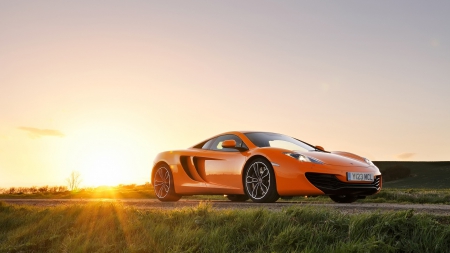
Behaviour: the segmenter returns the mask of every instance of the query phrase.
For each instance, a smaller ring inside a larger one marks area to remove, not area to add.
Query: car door
[[[211,193],[234,194],[240,194],[243,188],[241,171],[246,161],[246,150],[248,150],[243,141],[236,135],[229,134],[216,137],[208,148],[208,158],[200,162],[203,163],[204,169],[204,177],[205,177],[208,189]],[[226,148],[222,147],[222,143],[226,140],[235,140],[238,148]]]

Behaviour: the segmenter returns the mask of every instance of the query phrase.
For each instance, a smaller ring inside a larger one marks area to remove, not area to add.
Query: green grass
[[[390,203],[413,204],[450,204],[450,189],[402,189],[384,188],[382,191],[374,195],[368,196],[364,199],[357,200],[357,203]],[[327,196],[319,196],[314,198],[308,197],[309,198],[301,197],[296,197],[287,201],[302,202],[335,203]]]
[[[366,199],[358,200],[358,203],[402,203],[431,204],[450,204],[450,189],[404,189],[384,188],[381,192],[375,195],[369,196]],[[135,189],[121,190],[117,191],[113,190],[103,190],[91,191],[87,190],[79,192],[49,193],[23,194],[4,194],[0,195],[0,199],[72,199],[90,199],[95,198],[118,199],[156,199],[152,189],[143,189],[140,185]],[[333,203],[328,196],[309,197],[299,196],[288,200],[281,199],[278,201],[308,202]],[[220,200],[227,201],[229,200],[222,195],[196,195],[192,196],[183,196],[182,199],[195,200],[202,200],[206,201],[211,200]]]
[[[398,165],[406,167],[411,169],[411,176],[403,179],[383,183],[383,188],[404,188],[402,189],[418,188],[439,189],[450,188],[450,162],[400,162],[393,161],[389,162],[374,162],[380,170],[392,168]]]
[[[450,252],[450,217],[416,214],[411,211],[347,215],[330,209],[306,207],[290,208],[277,212],[260,209],[236,210],[214,210],[206,203],[201,203],[197,208],[186,208],[167,211],[157,210],[141,210],[114,203],[101,203],[81,204],[47,208],[43,208],[11,205],[0,202],[0,252]]]
[[[450,204],[450,189],[401,189],[383,188],[379,193],[375,195],[369,196],[361,202],[382,203],[389,203],[422,204]]]
[[[377,194],[369,196],[365,199],[357,200],[357,203],[391,203],[414,204],[450,204],[450,189],[403,189],[383,188],[382,191]],[[301,197],[296,197],[287,201],[302,202],[308,202],[331,203],[335,203],[327,196],[319,196],[314,198],[308,197],[309,198]]]

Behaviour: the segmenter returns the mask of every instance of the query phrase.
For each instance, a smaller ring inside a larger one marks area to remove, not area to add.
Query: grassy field
[[[11,198],[20,198],[43,199],[69,199],[74,198],[78,199],[91,198],[103,198],[126,199],[156,198],[152,186],[148,184],[144,185],[137,185],[133,184],[131,185],[121,185],[112,187],[108,186],[102,186],[94,188],[85,188],[75,191],[57,191],[43,190],[34,192],[29,190],[31,187],[28,188],[24,187],[15,187],[14,193],[10,193],[10,189],[3,189],[0,193],[0,199]],[[45,188],[44,186],[37,189]],[[49,188],[57,188],[55,187],[46,187]]]
[[[426,204],[450,204],[450,189],[400,189],[384,188],[381,192],[375,195],[369,196],[365,199],[359,202],[385,203],[403,203]]]
[[[208,204],[202,203],[196,208],[187,208],[168,211],[154,210],[140,210],[114,203],[98,203],[44,208],[16,206],[0,202],[0,252],[295,252],[450,252],[450,217],[415,214],[411,211],[347,215],[325,208],[297,207],[274,212],[263,209],[233,210],[214,210]]]
[[[369,196],[365,199],[358,200],[357,203],[391,203],[414,204],[450,204],[450,189],[402,189],[384,188],[381,192],[375,195]],[[296,197],[288,201],[314,202],[333,203],[331,199],[327,196],[320,196],[316,197]]]
[[[113,187],[110,187],[106,190],[86,190],[78,192],[50,193],[22,194],[0,194],[0,199],[85,199],[93,198],[120,199],[156,199],[152,188],[144,189],[144,186],[137,186],[135,190],[131,188],[126,191],[120,191]],[[381,192],[375,195],[369,196],[366,199],[358,200],[358,202],[377,203],[406,203],[429,204],[450,204],[450,189],[402,189],[384,188]],[[309,197],[304,197],[300,196],[287,200],[280,199],[279,201],[310,202],[333,203],[327,196]],[[223,195],[196,195],[194,196],[185,196],[181,199],[204,200],[227,200]]]
[[[136,188],[129,188],[126,190],[121,190],[116,187],[108,187],[107,189],[95,190],[85,190],[77,192],[49,193],[23,194],[0,194],[0,200],[3,199],[88,199],[92,198],[107,199],[155,199],[154,190],[149,186],[136,186]],[[381,192],[375,195],[369,196],[365,199],[357,201],[361,203],[405,203],[428,204],[450,204],[450,189],[402,189],[384,188]],[[310,202],[332,203],[328,196],[308,197],[300,196],[287,200],[280,199],[279,201]],[[223,200],[227,201],[227,198],[221,195],[196,195],[192,196],[185,196],[181,199],[204,200]]]

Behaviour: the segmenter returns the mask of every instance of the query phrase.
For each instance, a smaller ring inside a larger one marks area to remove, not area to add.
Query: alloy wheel
[[[155,180],[154,186],[155,194],[156,194],[158,198],[162,199],[166,197],[169,192],[170,188],[170,174],[167,168],[163,166],[159,168],[155,174],[154,180]]]
[[[270,175],[269,168],[262,162],[254,162],[249,168],[246,173],[246,178],[245,180],[247,188],[247,192],[249,196],[253,199],[261,199],[265,197],[268,192],[270,188]]]

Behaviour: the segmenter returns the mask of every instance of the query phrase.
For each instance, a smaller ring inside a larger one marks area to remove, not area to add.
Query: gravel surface
[[[378,211],[382,212],[386,211],[413,210],[417,213],[426,213],[444,215],[450,215],[450,205],[426,204],[404,204],[382,203],[353,203],[349,204],[327,203],[301,202],[294,202],[258,203],[254,203],[249,201],[243,202],[217,201],[205,201],[211,204],[214,209],[228,209],[265,208],[274,211],[279,211],[286,207],[295,206],[311,206],[322,207],[332,209],[336,209],[345,213],[354,214],[352,213],[374,212]],[[62,205],[67,205],[80,204],[94,202],[114,202],[142,209],[161,209],[166,210],[187,207],[197,207],[201,201],[197,200],[181,200],[177,202],[163,202],[153,199],[65,199],[0,199],[0,201],[12,204],[48,207]]]

